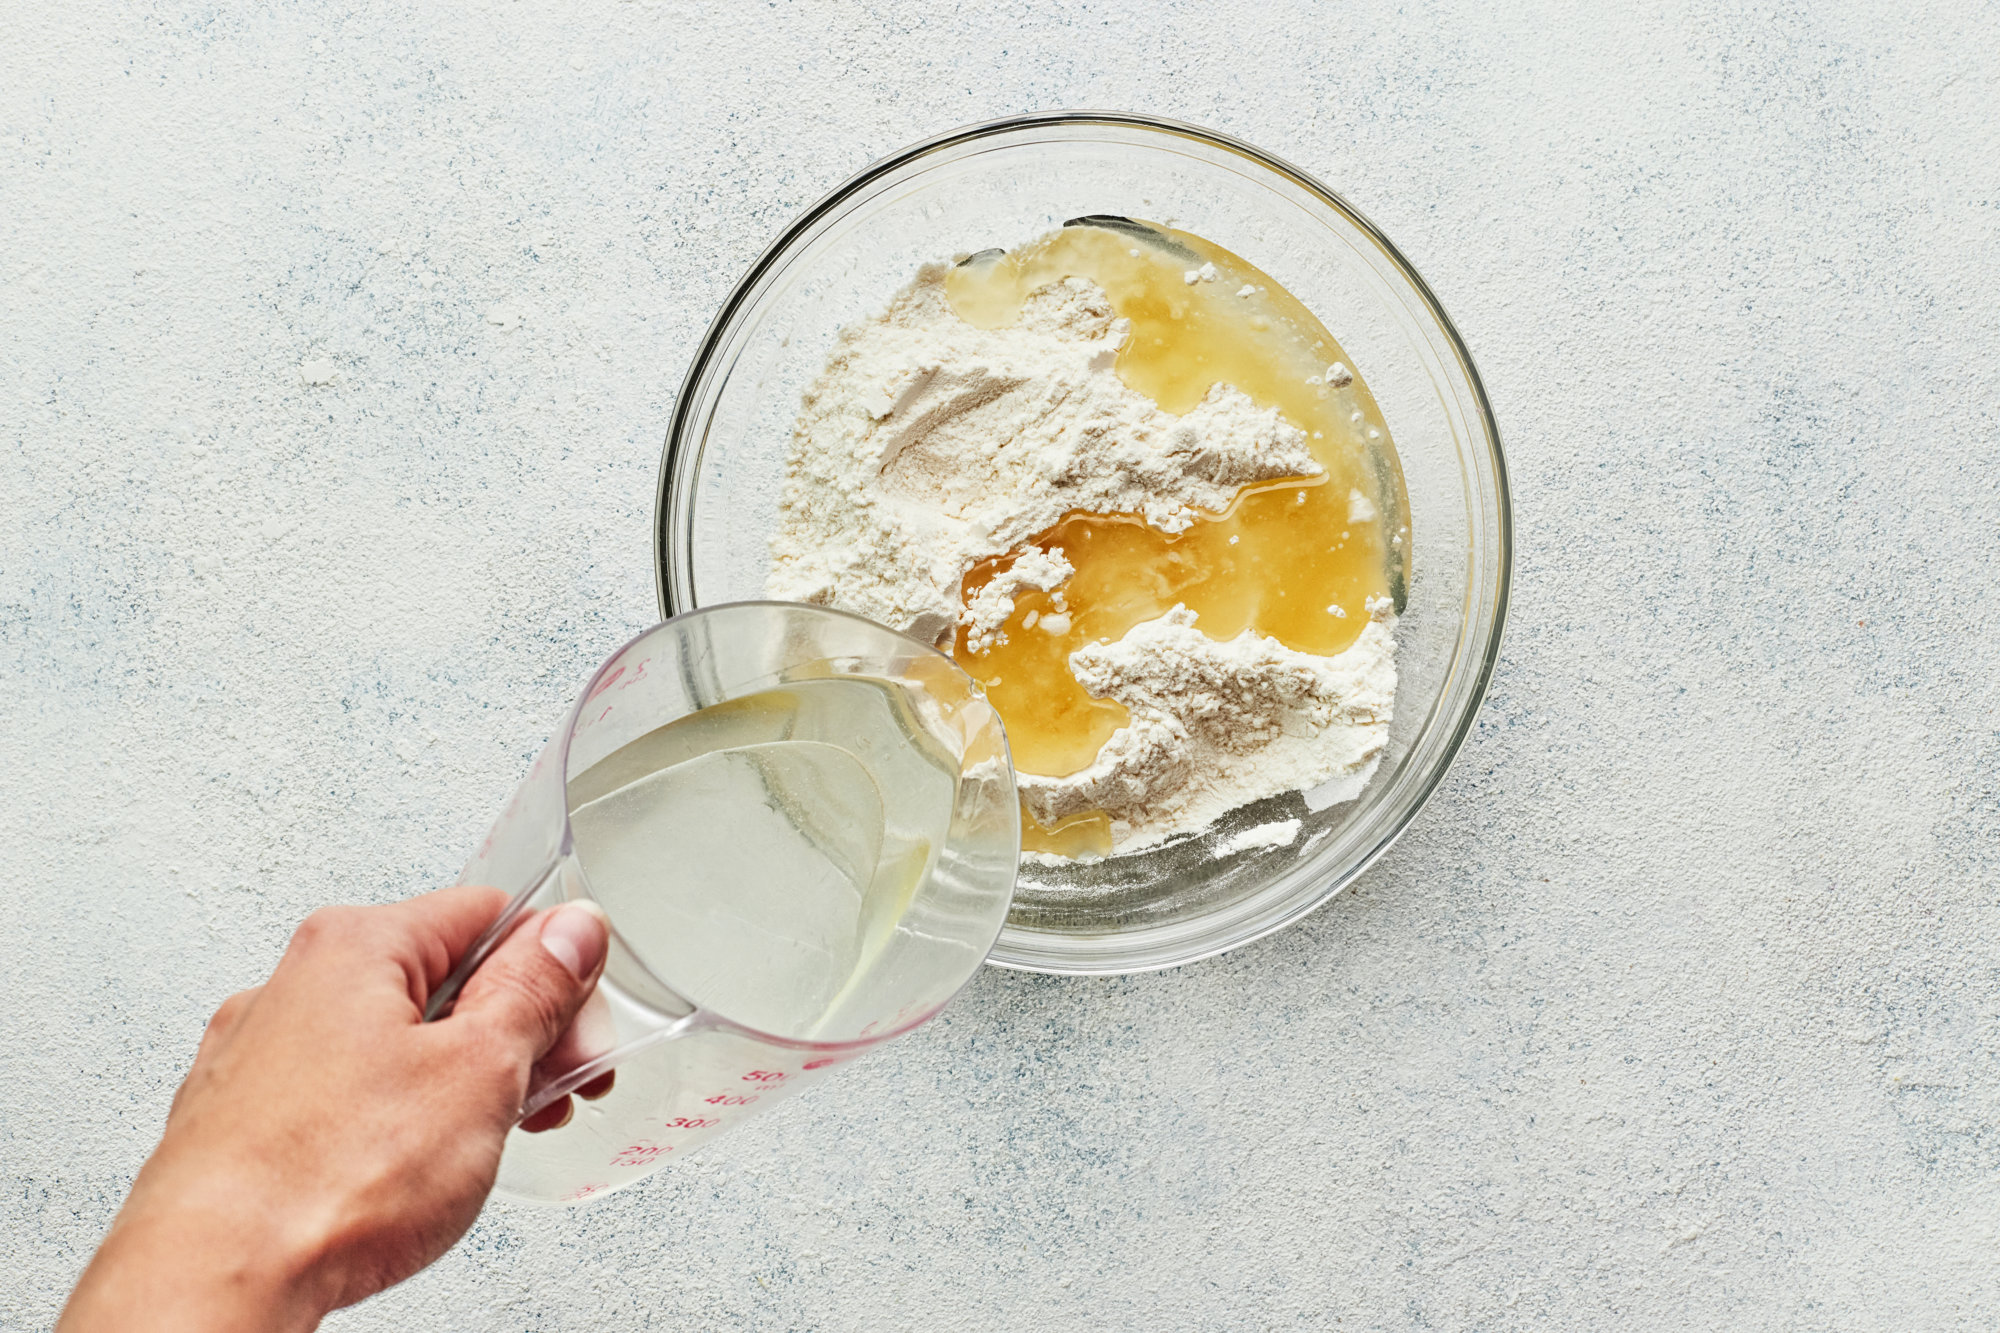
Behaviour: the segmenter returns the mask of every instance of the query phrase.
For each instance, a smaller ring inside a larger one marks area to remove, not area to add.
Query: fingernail
[[[604,957],[608,936],[607,922],[603,912],[595,903],[579,901],[565,904],[549,913],[544,919],[539,937],[542,946],[564,966],[576,979],[581,980],[594,971]]]

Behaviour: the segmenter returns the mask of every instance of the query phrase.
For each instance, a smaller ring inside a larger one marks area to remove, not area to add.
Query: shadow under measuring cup
[[[550,1203],[590,1199],[637,1181],[862,1053],[932,1018],[983,962],[1007,915],[1019,853],[1018,804],[1002,724],[974,684],[946,655],[877,624],[839,611],[784,603],[733,603],[690,612],[642,633],[601,665],[458,879],[507,890],[511,902],[431,999],[427,1019],[445,1014],[465,980],[527,914],[576,898],[596,901],[612,926],[605,971],[575,1025],[533,1072],[523,1120],[585,1090],[559,1128],[509,1133],[496,1189],[511,1198]]]

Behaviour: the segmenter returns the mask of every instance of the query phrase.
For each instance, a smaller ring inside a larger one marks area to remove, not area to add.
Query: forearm
[[[255,1217],[189,1206],[126,1206],[86,1271],[57,1326],[57,1333],[300,1333],[316,1328],[324,1311],[313,1293],[302,1262],[289,1254],[281,1235]]]

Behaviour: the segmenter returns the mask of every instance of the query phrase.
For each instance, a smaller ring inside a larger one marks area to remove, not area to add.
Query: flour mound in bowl
[[[926,265],[879,315],[844,329],[821,375],[805,394],[791,444],[767,587],[770,597],[842,607],[948,649],[955,640],[974,653],[991,643],[1024,591],[1060,592],[1073,570],[1062,552],[1027,545],[1073,513],[1133,515],[1166,534],[1227,510],[1245,485],[1323,475],[1303,432],[1232,386],[1218,382],[1184,415],[1175,416],[1123,382],[1114,363],[1131,330],[1099,285],[1077,276],[1052,281],[1025,298],[1016,323],[990,330],[962,321],[946,296],[947,265]],[[1069,656],[1070,671],[1091,695],[1120,702],[1131,716],[1076,773],[1019,775],[1026,812],[1044,826],[1092,811],[1109,815],[1115,852],[1133,851],[1206,827],[1233,808],[1283,792],[1335,786],[1360,790],[1384,748],[1394,690],[1393,613],[1386,598],[1368,603],[1369,623],[1352,646],[1332,658],[1302,653],[1248,629],[1226,642],[1208,637],[1184,605]],[[961,584],[977,564],[1019,551],[1014,563],[965,599]]]
[[[1300,653],[1249,630],[1223,642],[1205,636],[1184,606],[1134,628],[1114,643],[1080,649],[1071,656],[1072,671],[1093,696],[1114,699],[1129,708],[1132,721],[1111,736],[1089,767],[1061,778],[1019,774],[1021,798],[1043,825],[1100,809],[1130,829],[1121,841],[1125,850],[1205,827],[1234,808],[1284,792],[1313,789],[1350,774],[1364,784],[1385,745],[1394,693],[1392,614],[1386,598],[1370,607],[1371,622],[1355,646],[1332,658]]]

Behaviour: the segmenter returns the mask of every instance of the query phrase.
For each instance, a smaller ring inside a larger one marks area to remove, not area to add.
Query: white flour
[[[1052,284],[1028,298],[1017,327],[982,331],[958,319],[946,302],[943,265],[931,265],[876,318],[845,331],[822,376],[806,393],[791,452],[767,591],[774,597],[841,606],[932,641],[949,634],[960,618],[960,580],[979,560],[1015,549],[1072,510],[1142,513],[1155,527],[1176,532],[1194,522],[1196,510],[1220,511],[1244,483],[1319,472],[1301,433],[1235,390],[1220,385],[1188,415],[1175,418],[1123,384],[1111,367],[1127,329],[1096,285],[1075,278]]]
[[[984,585],[970,598],[961,618],[968,632],[968,647],[975,652],[983,651],[992,644],[1013,611],[1015,597],[1026,591],[1053,591],[1058,605],[1057,615],[1062,615],[1060,587],[1073,572],[1073,568],[1060,550],[1044,551],[1031,547]]]
[[[1115,699],[1131,710],[1131,720],[1107,741],[1091,765],[1061,779],[1021,773],[1020,788],[1030,810],[1044,823],[1094,809],[1110,813],[1119,850],[1136,849],[1181,832],[1204,828],[1232,808],[1344,776],[1358,795],[1386,742],[1395,682],[1390,602],[1378,598],[1371,603],[1371,622],[1353,648],[1331,659],[1294,651],[1250,631],[1221,643],[1200,632],[1194,614],[1182,607],[1134,628],[1114,644],[1085,647],[1071,655],[1072,670],[1092,696]]]
[[[1291,845],[1297,838],[1303,823],[1298,819],[1288,819],[1251,827],[1217,841],[1211,850],[1212,857],[1219,860],[1254,850],[1270,850]]]
[[[881,315],[845,330],[824,372],[808,392],[794,433],[767,589],[772,597],[840,606],[940,644],[962,623],[975,652],[993,643],[1024,590],[1052,591],[1061,617],[1061,586],[1073,571],[1060,551],[1029,550],[961,607],[961,580],[982,560],[1013,551],[1072,511],[1137,513],[1169,533],[1225,506],[1246,482],[1320,473],[1301,432],[1232,387],[1218,384],[1187,416],[1174,417],[1122,383],[1112,363],[1129,330],[1097,286],[1077,277],[1053,283],[1029,297],[1016,326],[982,331],[957,318],[944,294],[945,265],[927,266]],[[1181,606],[1111,642],[1072,653],[1070,667],[1091,694],[1123,703],[1132,715],[1087,767],[1063,778],[1021,774],[1022,797],[1043,824],[1092,810],[1111,815],[1115,849],[1130,852],[1203,827],[1245,803],[1338,780],[1343,791],[1359,791],[1384,746],[1394,690],[1392,613],[1384,600],[1354,646],[1334,659],[1304,654],[1248,631],[1225,643],[1209,638]]]

